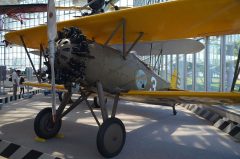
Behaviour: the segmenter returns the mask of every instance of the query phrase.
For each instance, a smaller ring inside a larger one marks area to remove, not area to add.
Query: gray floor
[[[139,103],[135,103],[126,101],[120,101],[117,117],[123,120],[127,130],[127,136],[125,145],[121,153],[116,158],[146,159],[147,158],[153,159],[157,158],[184,159],[240,159],[240,143],[236,142],[231,137],[212,126],[206,121],[196,116],[187,110],[181,107],[177,107],[178,112],[177,116],[173,116],[171,108]],[[63,124],[61,132],[65,137],[62,139],[55,138],[42,143],[34,141],[35,135],[33,129],[33,123],[34,117],[42,108],[50,106],[50,97],[46,97],[42,95],[38,95],[29,100],[22,100],[14,102],[4,106],[0,113],[0,138],[9,141],[59,157],[71,159],[90,158],[103,158],[97,153],[96,141],[96,137],[98,129],[85,104],[77,108],[64,118]],[[110,108],[112,101],[108,100],[108,105]],[[97,109],[98,116],[100,115]]]

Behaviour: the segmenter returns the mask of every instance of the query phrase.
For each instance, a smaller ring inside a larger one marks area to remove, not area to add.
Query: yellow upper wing
[[[226,105],[230,105],[228,104],[235,105],[240,105],[240,93],[230,92],[202,92],[182,91],[130,91],[127,93],[122,93],[121,95],[126,99],[127,99],[140,102],[156,104],[169,104],[182,103],[201,104],[209,104]]]
[[[94,39],[99,43],[104,43],[110,35],[116,26],[120,23],[121,19],[125,18],[126,22],[126,34],[128,43],[133,42],[136,38],[139,32],[144,32],[144,36],[140,39],[144,42],[151,41],[156,41],[203,36],[204,36],[240,33],[240,0],[178,0],[147,6],[128,9],[107,13],[84,17],[58,23],[58,31],[65,27],[75,26],[80,28],[89,39]],[[12,43],[22,45],[19,36],[21,35],[25,40],[27,47],[39,49],[40,44],[47,48],[47,26],[39,26],[33,28],[7,33],[5,36],[6,40]],[[112,44],[117,44],[121,43],[122,37],[122,33],[120,30],[111,41]]]

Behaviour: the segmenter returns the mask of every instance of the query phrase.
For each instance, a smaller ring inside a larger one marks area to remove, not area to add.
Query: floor
[[[236,141],[228,135],[214,127],[207,121],[198,117],[186,109],[181,107],[177,107],[178,113],[175,117],[172,114],[172,109],[168,107],[140,103],[136,103],[123,100],[119,102],[117,117],[121,119],[126,126],[127,136],[125,145],[121,153],[115,158],[124,159],[143,159],[147,158],[152,159],[159,158],[182,159],[203,159],[240,159],[240,143]],[[96,137],[98,128],[90,112],[85,104],[79,106],[65,117],[63,123],[60,133],[64,135],[64,138],[56,138],[43,142],[37,142],[33,139],[36,137],[33,128],[33,122],[36,115],[40,110],[51,105],[50,103],[51,99],[50,96],[46,96],[39,94],[30,99],[26,99],[20,100],[4,105],[0,113],[0,139],[6,140],[30,148],[58,157],[70,159],[89,158],[102,158],[97,151],[96,142]],[[107,105],[110,109],[113,101],[109,98]],[[95,110],[96,114],[100,117],[100,110]]]

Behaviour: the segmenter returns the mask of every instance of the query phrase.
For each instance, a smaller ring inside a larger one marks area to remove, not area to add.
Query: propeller
[[[55,80],[55,72],[54,68],[55,54],[55,39],[57,35],[56,17],[55,2],[54,0],[48,0],[48,5],[47,28],[48,37],[49,49],[49,54],[51,70],[51,81],[52,99],[52,112],[53,120],[55,123],[56,115],[56,97]]]

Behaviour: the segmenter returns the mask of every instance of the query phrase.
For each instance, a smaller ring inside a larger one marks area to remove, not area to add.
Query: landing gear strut
[[[100,108],[100,107],[97,96],[96,95],[93,99],[94,104],[94,108]],[[107,98],[105,98],[105,105],[107,102]]]
[[[102,85],[99,81],[96,84],[99,101],[99,105],[100,105],[103,122],[102,125],[99,121],[93,110],[94,103],[90,104],[88,98],[91,94],[91,92],[86,90],[80,90],[81,96],[75,101],[65,110],[66,105],[70,102],[68,102],[72,95],[70,86],[67,93],[65,93],[62,101],[57,110],[56,119],[54,123],[52,116],[51,108],[46,108],[39,112],[35,119],[34,125],[34,129],[37,136],[41,138],[48,139],[55,137],[58,133],[61,127],[61,122],[62,118],[66,115],[81,103],[84,101],[88,107],[97,124],[99,128],[97,136],[97,148],[100,154],[104,157],[110,158],[118,155],[121,151],[125,143],[126,136],[126,132],[125,127],[121,120],[115,117],[119,98],[118,92],[115,96],[111,116],[110,118],[105,103]]]
[[[172,106],[173,110],[173,115],[177,115],[177,110],[176,112],[175,106],[178,104],[175,104]]]

